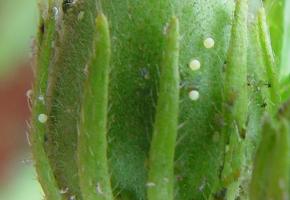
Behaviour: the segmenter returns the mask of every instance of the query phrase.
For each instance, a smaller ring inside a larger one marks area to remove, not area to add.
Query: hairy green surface
[[[279,89],[279,83],[277,70],[277,65],[274,59],[274,54],[271,46],[271,42],[266,22],[266,16],[265,11],[264,9],[260,9],[258,15],[258,28],[260,43],[261,49],[261,53],[263,57],[264,64],[266,71],[269,86],[270,98],[271,101],[269,105],[270,109],[269,112],[273,113],[272,114],[276,113],[277,109],[278,106],[281,100],[280,98]]]
[[[248,40],[247,31],[248,33],[247,24],[248,7],[247,0],[237,0],[232,29],[232,31],[228,56],[227,63],[225,67],[224,96],[225,100],[224,105],[224,123],[223,136],[225,140],[225,153],[224,164],[222,174],[222,186],[226,188],[229,187],[227,194],[227,199],[236,199],[239,191],[239,182],[245,159],[244,150],[245,146],[244,142],[246,129],[246,124],[248,113],[248,96],[247,73],[247,52]]]
[[[92,0],[62,1],[58,0],[53,10],[50,2],[51,11],[55,11],[55,39],[47,40],[53,43],[52,48],[44,45],[45,52],[50,52],[53,56],[46,55],[42,69],[50,69],[39,74],[37,81],[35,87],[39,88],[39,80],[43,80],[47,98],[45,107],[48,118],[47,124],[38,130],[43,135],[33,147],[43,153],[37,157],[46,160],[46,168],[52,170],[54,181],[48,184],[41,182],[45,190],[59,187],[63,199],[89,199],[148,200],[236,199],[249,199],[249,186],[256,150],[261,140],[261,149],[268,146],[265,130],[260,124],[264,111],[274,118],[280,105],[280,94],[277,70],[264,13],[260,1],[234,0],[225,1],[217,0],[167,0],[161,1],[149,0],[145,1],[137,0],[118,1],[108,0]],[[258,153],[256,159],[256,167],[252,184],[267,173],[265,155]],[[190,64],[193,59],[200,60],[201,68],[196,71],[191,70]],[[257,194],[250,193],[259,199],[263,193],[264,187],[253,186]],[[95,25],[96,16],[101,13],[108,19],[108,25],[101,20]],[[206,48],[204,41],[211,37],[215,43],[212,48]],[[277,197],[281,194],[275,186],[267,196]],[[271,171],[274,176],[261,180],[272,184],[276,183],[275,173]],[[284,154],[278,159],[282,168],[287,168]],[[36,165],[40,179],[46,176],[40,166]],[[190,95],[192,91],[198,92],[199,97],[195,99]],[[278,137],[280,142],[286,138],[285,134]],[[35,117],[43,110],[34,110]],[[47,200],[53,200],[47,191]],[[274,121],[274,127],[281,127]],[[283,143],[285,151],[288,144]]]
[[[96,14],[96,2],[92,0],[87,1],[78,1],[72,5],[67,5],[63,3],[59,3],[56,7],[58,9],[57,22],[58,26],[56,31],[57,35],[54,46],[55,57],[52,61],[51,77],[48,81],[48,111],[49,116],[47,136],[46,150],[56,176],[59,186],[63,190],[68,192],[62,195],[66,198],[73,196],[81,200],[78,182],[78,171],[76,165],[77,129],[77,123],[79,118],[82,82],[84,78],[84,70],[89,58],[92,48],[92,44],[95,27],[94,21]],[[83,17],[79,17],[80,12],[84,12]]]
[[[108,96],[108,90],[110,58],[110,39],[107,20],[104,15],[100,14],[96,20],[96,33],[92,59],[92,61],[88,64],[87,79],[84,86],[84,95],[82,103],[82,107],[80,120],[78,142],[78,164],[80,183],[83,199],[90,200],[108,200],[113,199],[108,168],[107,149],[107,118]]]
[[[34,85],[32,106],[32,113],[31,136],[32,150],[35,162],[35,166],[38,174],[39,181],[43,187],[45,195],[49,199],[61,200],[61,196],[59,192],[58,186],[54,176],[54,173],[51,167],[46,153],[44,147],[46,140],[46,124],[39,122],[39,115],[44,114],[46,117],[47,113],[47,108],[46,104],[47,96],[46,94],[47,90],[47,82],[49,70],[50,62],[54,55],[51,46],[53,41],[55,37],[55,19],[52,10],[52,5],[48,9],[48,14],[47,19],[41,19],[40,26],[40,31],[38,37],[37,44],[38,52],[36,61],[38,65],[36,72],[36,81]]]
[[[230,135],[232,130],[235,125],[240,135],[244,132],[247,116],[248,109],[247,108],[248,101],[247,74],[247,47],[248,43],[247,38],[247,17],[248,13],[247,2],[246,0],[238,0],[237,3],[233,24],[231,38],[227,62],[225,69],[224,93],[225,101],[224,115],[226,126],[229,130],[226,134]]]
[[[221,86],[222,68],[224,64],[230,30],[230,24],[233,7],[232,2],[224,3],[217,1],[180,1],[176,2],[136,1],[129,1],[125,4],[107,1],[102,3],[104,13],[108,15],[112,30],[112,46],[113,50],[112,57],[113,65],[111,83],[111,91],[110,130],[109,137],[112,138],[109,147],[113,168],[113,179],[119,185],[118,189],[126,192],[133,196],[145,198],[146,173],[147,169],[146,163],[153,125],[159,75],[159,67],[161,60],[163,45],[163,31],[169,18],[175,13],[180,21],[181,40],[180,53],[180,73],[181,79],[180,94],[179,136],[175,160],[175,171],[179,197],[184,199],[199,198],[209,194],[211,188],[218,180],[218,173],[220,166],[220,159],[223,151],[222,140],[216,141],[212,139],[215,135],[220,136],[222,116],[221,110],[222,104]],[[198,58],[202,64],[202,68],[199,73],[194,73],[188,68],[188,64],[192,58]],[[216,41],[216,47],[212,49],[205,49],[202,41],[208,37],[213,37]],[[188,99],[188,93],[193,89],[198,89],[201,97],[196,103]]]
[[[150,150],[148,180],[147,184],[148,190],[148,200],[161,200],[163,199],[174,200],[174,156],[178,125],[179,91],[179,73],[178,69],[179,59],[179,50],[180,52],[179,43],[180,38],[179,31],[179,23],[178,19],[174,17],[169,24],[166,31],[165,48],[163,51],[163,58],[160,78],[159,95],[156,111],[154,130]]]

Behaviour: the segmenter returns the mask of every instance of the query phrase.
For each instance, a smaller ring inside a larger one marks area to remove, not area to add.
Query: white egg
[[[52,8],[54,16],[57,17],[58,17],[58,15],[59,11],[57,7],[54,7]]]
[[[74,195],[73,195],[69,197],[69,200],[76,200],[76,196]]]
[[[82,11],[78,14],[78,19],[80,22],[83,18],[85,13],[86,12]]]
[[[98,194],[103,194],[103,191],[99,182],[98,184],[97,182],[96,191]]]
[[[152,182],[150,182],[146,183],[146,186],[149,187],[155,187],[156,185],[156,184]]]
[[[190,69],[194,71],[199,70],[201,66],[201,65],[200,61],[196,59],[192,59],[189,64]]]
[[[215,46],[215,42],[213,38],[209,37],[210,38],[206,38],[204,41],[204,47],[208,49],[213,48]]]
[[[27,98],[30,99],[32,98],[33,91],[31,89],[27,91],[26,94]]]
[[[44,96],[40,95],[38,98],[39,101],[44,101]]]
[[[198,91],[197,90],[193,90],[189,92],[189,98],[193,101],[197,101],[199,99],[200,95]]]
[[[47,119],[48,121],[48,116],[45,114],[39,114],[38,119],[39,122],[42,123],[46,123]]]

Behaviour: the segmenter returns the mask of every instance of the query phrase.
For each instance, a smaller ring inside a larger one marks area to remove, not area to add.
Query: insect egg
[[[38,119],[39,122],[42,123],[46,123],[46,122],[48,118],[46,114],[39,114]]]
[[[44,101],[44,96],[40,95],[38,98],[39,101]]]
[[[33,98],[32,97],[33,91],[31,89],[26,92],[26,97],[29,99]]]
[[[196,59],[195,59],[191,60],[191,62],[189,64],[190,69],[194,71],[199,70],[201,66],[200,61]]]
[[[54,16],[57,17],[59,12],[58,8],[56,7],[51,8],[53,9]]]
[[[215,42],[213,38],[209,37],[210,38],[206,38],[204,41],[204,47],[208,49],[213,48],[215,44]]]
[[[193,90],[189,92],[189,98],[193,101],[197,101],[198,100],[200,95],[198,91],[197,90]]]
[[[149,187],[155,187],[156,185],[156,184],[152,182],[150,182],[146,183],[146,186]]]

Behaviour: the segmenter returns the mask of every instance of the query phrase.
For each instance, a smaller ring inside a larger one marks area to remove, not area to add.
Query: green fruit
[[[47,200],[70,199],[97,200],[140,200],[147,199],[152,200],[233,199],[259,199],[263,191],[277,182],[273,174],[273,184],[268,184],[272,179],[263,179],[267,161],[263,153],[258,153],[252,183],[250,185],[256,150],[262,138],[261,148],[267,148],[268,144],[263,137],[268,137],[261,125],[264,112],[275,118],[281,103],[278,72],[274,59],[264,13],[258,1],[234,0],[225,1],[217,0],[146,0],[109,1],[105,0],[72,0],[68,1],[50,0],[46,15],[42,18],[38,40],[37,71],[34,92],[31,139],[39,180],[44,190]],[[288,168],[288,162],[284,162],[288,152],[283,151],[279,166],[284,169]],[[273,187],[269,196],[280,197],[283,191]],[[266,184],[258,187],[255,181],[261,177]],[[44,101],[39,101],[39,95],[45,96]],[[42,120],[37,119],[42,113]]]

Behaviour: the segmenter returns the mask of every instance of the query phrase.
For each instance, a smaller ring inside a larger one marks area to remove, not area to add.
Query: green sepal
[[[174,155],[176,143],[178,120],[179,96],[179,72],[178,67],[179,61],[179,36],[179,23],[177,18],[174,16],[169,24],[167,30],[165,42],[165,48],[163,52],[163,59],[161,71],[159,91],[153,136],[150,149],[149,164],[149,172],[147,186],[149,200],[161,200],[165,199],[170,200],[174,200]]]
[[[91,60],[88,65],[87,76],[84,87],[84,93],[81,110],[81,115],[79,127],[78,142],[78,168],[80,184],[83,199],[88,200],[112,200],[113,198],[110,180],[110,176],[108,167],[107,148],[107,121],[108,99],[109,70],[110,66],[110,56],[111,52],[110,45],[110,37],[107,19],[102,13],[96,17],[96,35],[94,38],[94,48]]]

